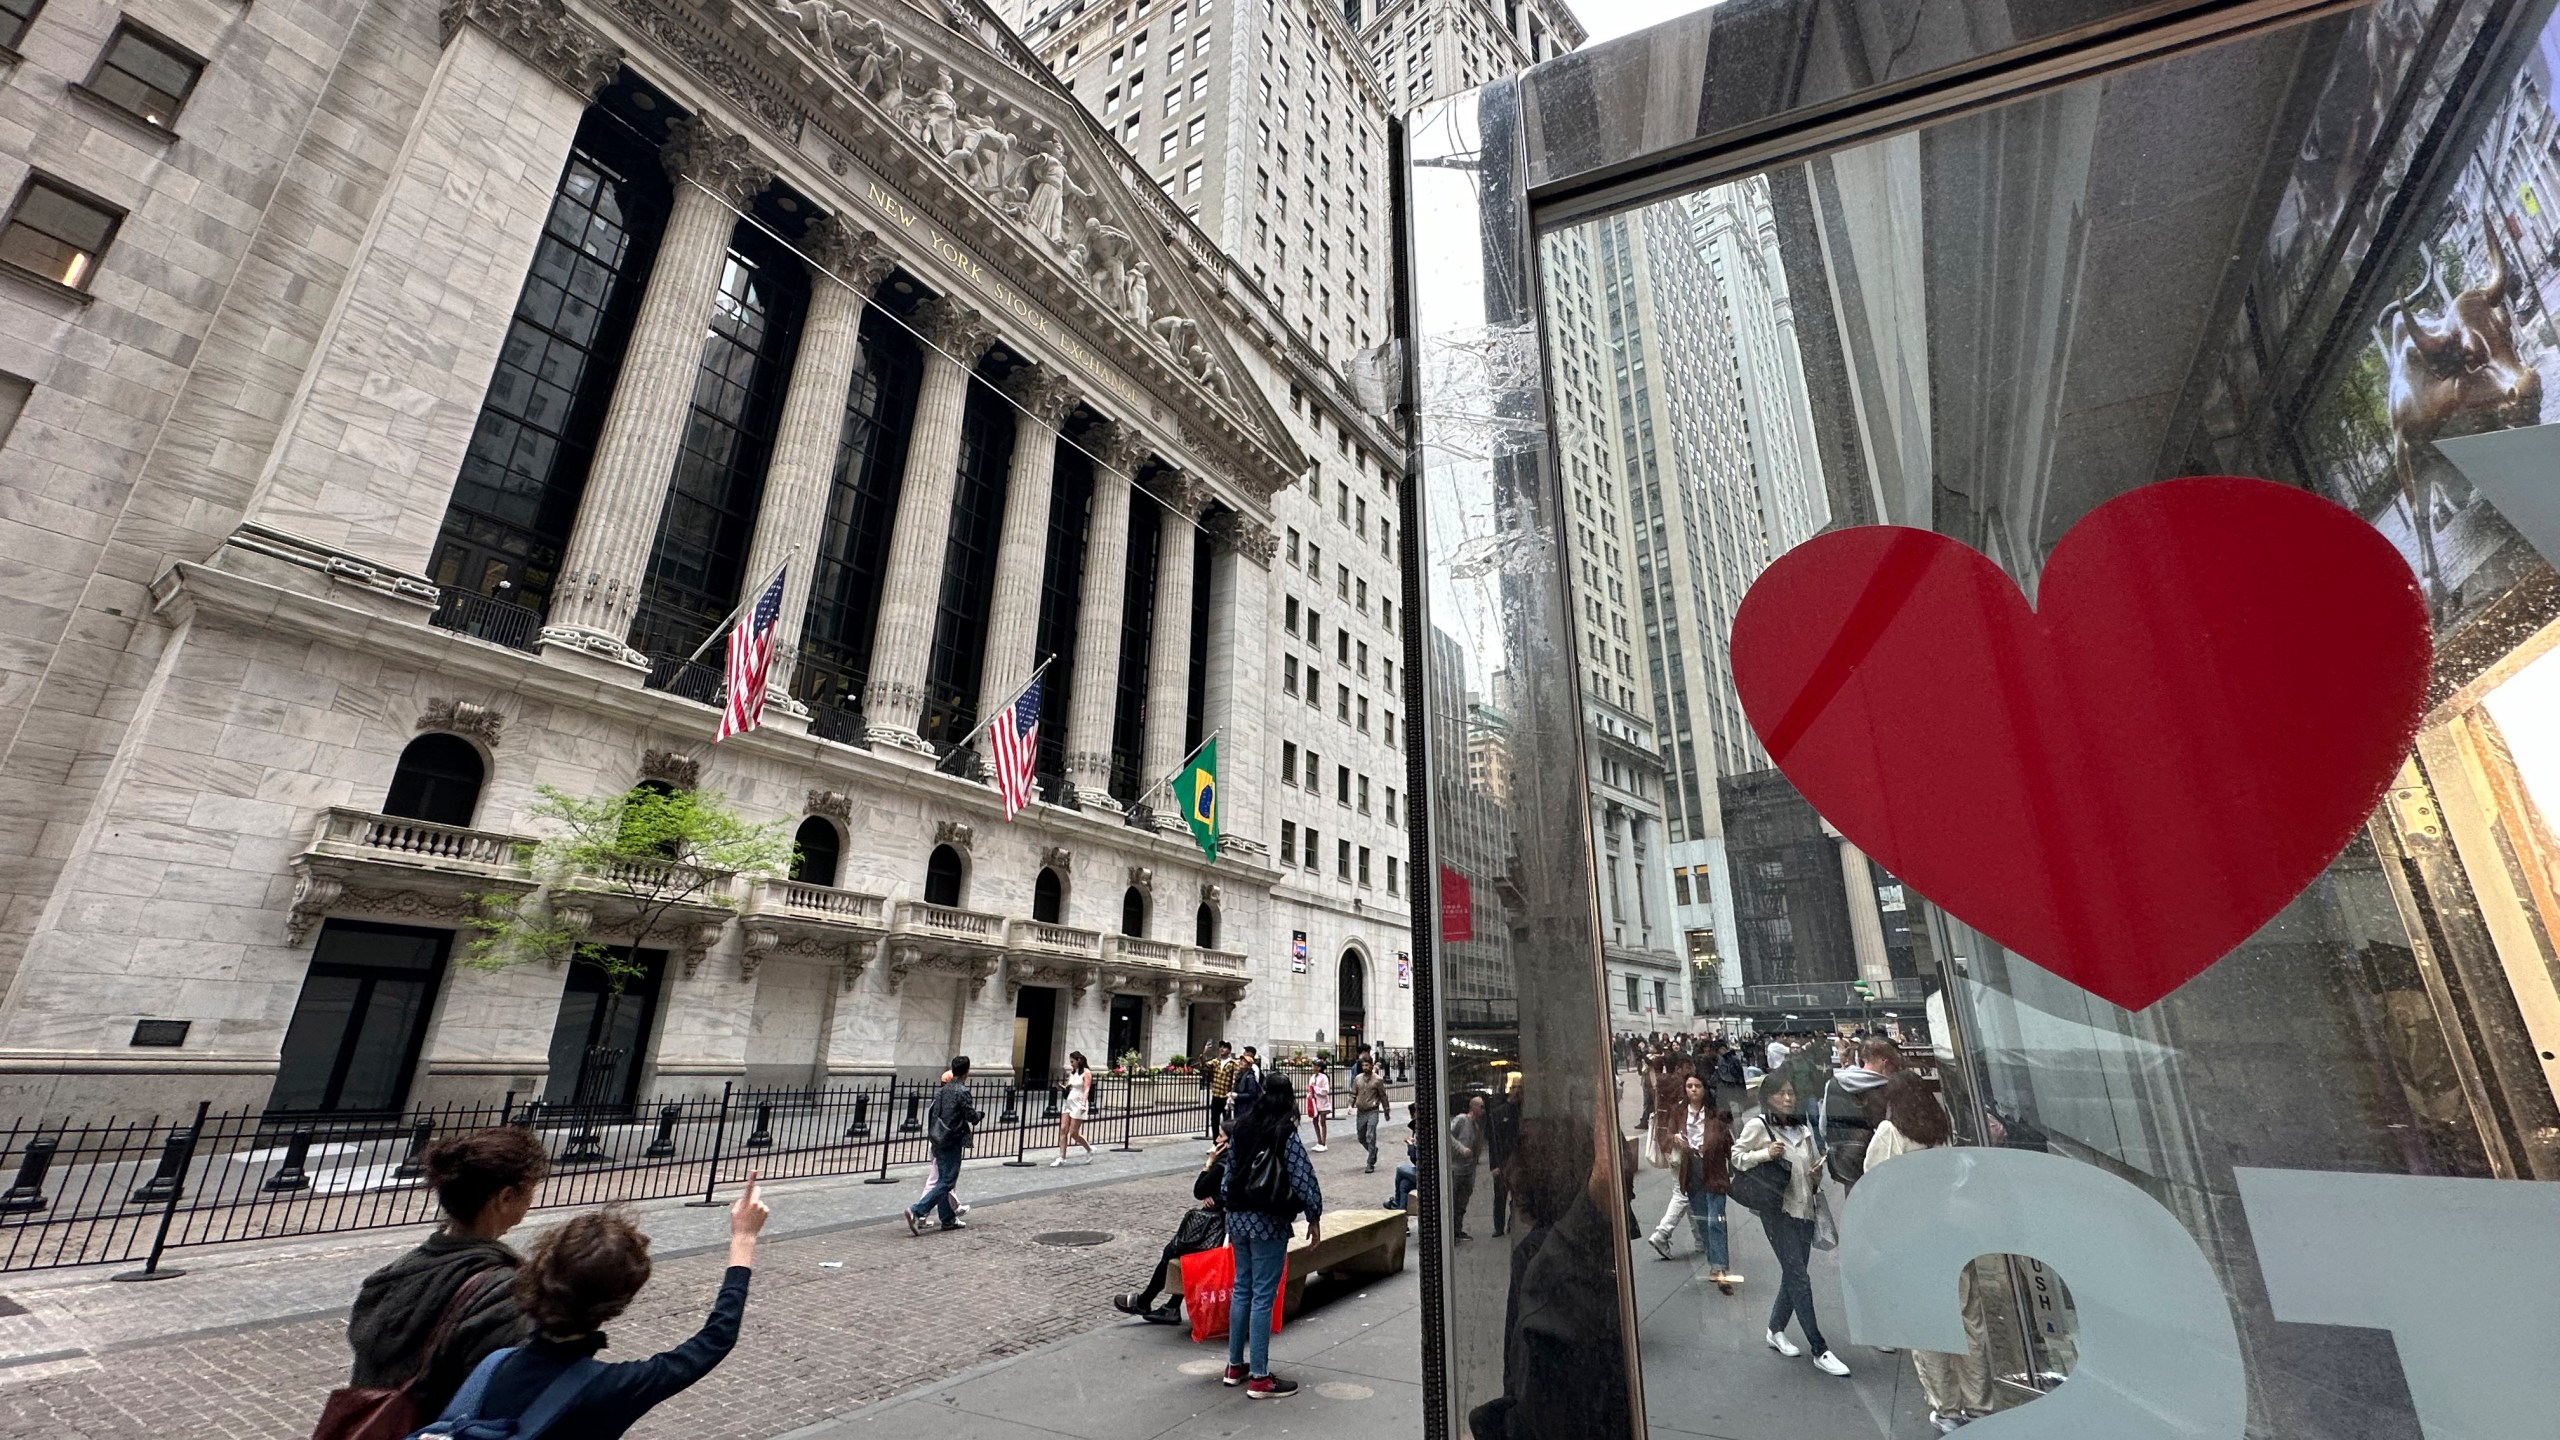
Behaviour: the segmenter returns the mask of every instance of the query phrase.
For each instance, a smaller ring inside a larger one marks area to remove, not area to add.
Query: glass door
[[[331,919],[322,927],[283,1045],[269,1110],[282,1113],[396,1114],[405,1103],[451,942],[451,932]]]

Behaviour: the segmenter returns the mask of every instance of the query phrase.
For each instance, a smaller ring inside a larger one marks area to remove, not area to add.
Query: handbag
[[[1816,1251],[1830,1251],[1837,1248],[1839,1241],[1838,1226],[1826,1192],[1816,1188],[1813,1194],[1813,1203],[1815,1231],[1810,1247]]]
[[[420,1415],[413,1389],[427,1377],[477,1296],[485,1295],[484,1282],[494,1275],[512,1281],[513,1268],[501,1265],[479,1271],[458,1285],[427,1341],[417,1373],[399,1386],[341,1387],[329,1393],[312,1440],[405,1440],[428,1418]]]
[[[1205,1342],[1228,1334],[1235,1283],[1234,1249],[1223,1244],[1217,1248],[1182,1257],[1183,1287],[1182,1301],[1195,1342]],[[1281,1284],[1274,1292],[1270,1329],[1275,1335],[1281,1330],[1287,1291],[1285,1267]]]
[[[1782,1214],[1792,1178],[1791,1164],[1782,1157],[1765,1160],[1747,1169],[1736,1167],[1731,1170],[1728,1193],[1730,1201],[1756,1213],[1767,1214]]]
[[[1186,1213],[1178,1227],[1174,1242],[1178,1252],[1186,1255],[1226,1246],[1226,1216],[1220,1211],[1196,1208]]]

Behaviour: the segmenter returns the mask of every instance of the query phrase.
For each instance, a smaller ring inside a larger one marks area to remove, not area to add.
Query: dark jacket
[[[1496,1170],[1506,1165],[1519,1148],[1522,1122],[1521,1107],[1507,1095],[1490,1111],[1488,1132],[1489,1162]]]
[[[1739,1087],[1745,1084],[1745,1062],[1739,1050],[1728,1048],[1718,1058],[1715,1069],[1716,1084],[1728,1086]]]
[[[1241,1115],[1249,1109],[1262,1088],[1262,1072],[1258,1065],[1240,1066],[1235,1078],[1232,1091],[1236,1113]]]
[[[502,1242],[437,1234],[363,1281],[346,1331],[354,1356],[350,1386],[383,1389],[407,1383],[421,1368],[423,1350],[457,1291],[466,1281],[494,1268],[513,1272],[520,1258]],[[413,1392],[421,1415],[439,1414],[475,1366],[490,1353],[523,1340],[527,1328],[515,1305],[511,1284],[493,1280],[482,1285],[460,1317],[448,1345]]]
[[[972,1142],[974,1127],[984,1119],[983,1113],[973,1106],[968,1085],[964,1080],[955,1079],[942,1085],[932,1102],[928,1134],[936,1148],[968,1148]]]
[[[751,1275],[747,1266],[729,1266],[714,1305],[702,1328],[682,1345],[644,1360],[607,1365],[546,1433],[545,1440],[615,1440],[657,1404],[690,1386],[716,1367],[735,1344]],[[511,1418],[520,1415],[564,1368],[603,1349],[608,1341],[602,1332],[567,1341],[535,1339],[497,1368],[481,1407],[482,1418]]]
[[[1866,1151],[1885,1115],[1885,1088],[1875,1073],[1860,1068],[1835,1071],[1825,1088],[1822,1110],[1826,1167],[1837,1182],[1852,1186],[1864,1173]]]

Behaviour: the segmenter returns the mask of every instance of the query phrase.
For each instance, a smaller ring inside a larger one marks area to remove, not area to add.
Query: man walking
[[[1514,1071],[1508,1075],[1503,1096],[1490,1114],[1486,1128],[1487,1159],[1492,1171],[1491,1199],[1493,1212],[1491,1234],[1497,1238],[1505,1234],[1508,1202],[1507,1169],[1519,1150],[1521,1135],[1524,1074]]]
[[[1449,1126],[1451,1207],[1452,1226],[1456,1240],[1472,1239],[1465,1227],[1465,1216],[1473,1191],[1479,1162],[1483,1159],[1487,1146],[1484,1096],[1479,1093],[1468,1096],[1465,1111],[1454,1118]]]
[[[1374,1059],[1365,1057],[1360,1060],[1354,1091],[1356,1136],[1368,1156],[1364,1173],[1375,1173],[1379,1148],[1379,1129],[1390,1102],[1387,1086]]]
[[[1213,1151],[1223,1131],[1238,1069],[1232,1042],[1220,1041],[1218,1047],[1218,1057],[1213,1063],[1210,1079],[1211,1133],[1209,1139]]]
[[[974,1107],[967,1081],[972,1064],[968,1055],[953,1058],[948,1077],[937,1092],[930,1109],[927,1133],[934,1166],[934,1178],[920,1198],[904,1212],[911,1234],[921,1235],[920,1221],[928,1211],[938,1212],[940,1228],[945,1231],[967,1228],[951,1196],[966,1152],[971,1145],[975,1125],[984,1121],[983,1113]]]
[[[1214,1088],[1218,1068],[1216,1054],[1217,1046],[1214,1042],[1195,1059],[1205,1116],[1205,1139],[1213,1145],[1218,1137],[1220,1117],[1218,1103]]]

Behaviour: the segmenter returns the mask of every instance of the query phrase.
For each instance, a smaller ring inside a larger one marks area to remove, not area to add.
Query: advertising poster
[[[1308,937],[1306,931],[1292,931],[1291,964],[1292,973],[1302,974],[1307,973],[1310,967],[1308,953]]]
[[[1395,963],[1396,982],[1399,988],[1410,989],[1412,980],[1411,960],[1408,952],[1398,950]]]

